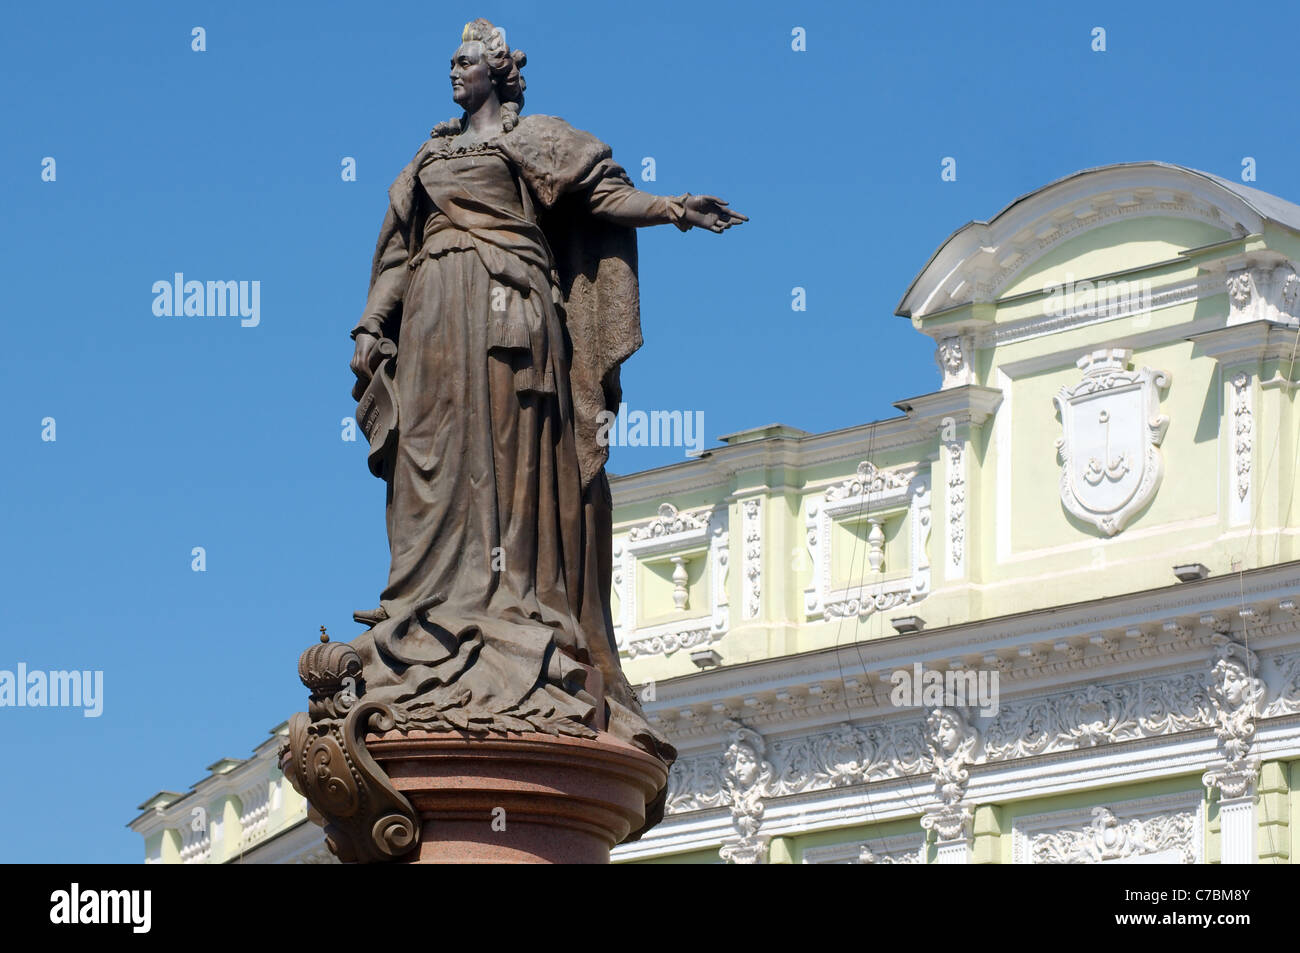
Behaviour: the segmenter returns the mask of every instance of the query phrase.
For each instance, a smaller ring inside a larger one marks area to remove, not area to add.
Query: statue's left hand
[[[684,203],[685,213],[683,217],[685,222],[693,227],[706,228],[716,233],[720,233],[732,226],[748,221],[748,217],[728,208],[727,202],[715,196],[703,195],[691,195]]]
[[[379,338],[371,333],[363,331],[356,334],[354,353],[350,366],[357,379],[353,389],[353,398],[359,400],[373,375],[372,356]]]

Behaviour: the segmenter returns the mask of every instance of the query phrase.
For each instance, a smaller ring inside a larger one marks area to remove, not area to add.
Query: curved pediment
[[[1078,172],[1017,198],[989,220],[971,222],[954,232],[938,249],[910,285],[895,313],[915,319],[972,303],[993,302],[1011,295],[1040,290],[1062,279],[1066,269],[1081,278],[1129,270],[1169,260],[1191,249],[1259,233],[1272,221],[1300,234],[1300,206],[1208,173],[1166,163],[1140,162],[1111,165]]]

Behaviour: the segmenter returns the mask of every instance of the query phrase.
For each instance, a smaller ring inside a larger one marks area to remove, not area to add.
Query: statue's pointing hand
[[[685,213],[682,219],[692,227],[706,228],[716,233],[721,233],[732,226],[748,221],[748,217],[729,208],[726,201],[714,196],[706,195],[691,195],[684,202]]]

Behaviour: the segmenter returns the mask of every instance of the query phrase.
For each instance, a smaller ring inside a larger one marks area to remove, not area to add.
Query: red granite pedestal
[[[644,824],[645,806],[665,784],[667,770],[659,760],[603,731],[594,739],[532,734],[477,736],[459,732],[391,731],[366,737],[366,749],[416,810],[420,823],[420,845],[404,859],[412,863],[608,863],[611,848]]]

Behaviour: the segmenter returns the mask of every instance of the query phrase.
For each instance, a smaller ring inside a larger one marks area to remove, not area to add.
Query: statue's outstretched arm
[[[622,167],[608,159],[597,164],[582,185],[588,197],[588,204],[592,214],[627,227],[644,227],[670,223],[685,231],[692,227],[700,227],[719,232],[749,219],[728,208],[726,202],[712,196],[699,196],[688,193],[680,196],[659,196],[636,189]]]

